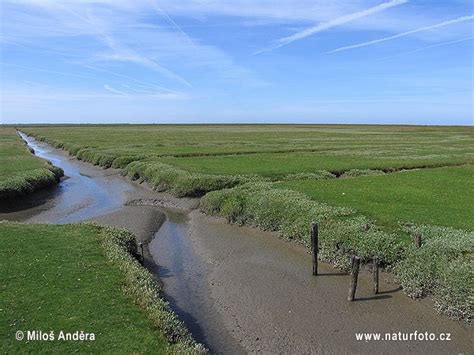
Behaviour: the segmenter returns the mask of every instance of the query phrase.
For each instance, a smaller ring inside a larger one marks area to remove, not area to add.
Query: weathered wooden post
[[[379,290],[379,266],[377,261],[374,257],[373,262],[373,275],[374,289],[374,293],[377,294]]]
[[[352,256],[351,260],[352,264],[351,271],[351,280],[348,297],[348,301],[353,301],[355,297],[355,295],[357,284],[360,265],[360,258],[356,256]]]
[[[143,244],[144,243],[139,243],[139,245],[141,252],[140,258],[140,262],[143,266],[144,260]]]
[[[318,227],[317,223],[313,222],[312,221],[311,230],[311,238],[312,258],[312,267],[313,265],[312,272],[312,273],[315,277],[318,273]]]
[[[421,233],[417,232],[415,235],[415,246],[418,248],[422,247],[421,246]]]

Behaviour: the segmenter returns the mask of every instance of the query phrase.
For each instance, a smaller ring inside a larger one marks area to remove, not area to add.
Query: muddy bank
[[[468,352],[473,348],[472,329],[437,314],[428,300],[415,301],[406,297],[397,285],[390,281],[390,275],[381,274],[380,294],[373,296],[371,279],[369,273],[362,273],[357,291],[357,301],[349,303],[346,299],[350,276],[340,273],[329,265],[321,264],[320,269],[322,275],[315,278],[311,274],[311,258],[305,249],[299,245],[284,241],[269,233],[250,228],[231,225],[220,219],[210,218],[197,211],[186,214],[176,214],[171,218],[172,224],[168,227],[164,224],[150,245],[150,251],[164,273],[162,277],[168,296],[176,300],[177,305],[192,315],[199,316],[201,324],[212,328],[200,314],[190,299],[204,298],[201,304],[212,303],[237,344],[247,352],[282,353],[447,353]],[[451,341],[376,341],[372,342],[356,341],[355,334],[365,332],[384,333],[415,332],[451,333]]]

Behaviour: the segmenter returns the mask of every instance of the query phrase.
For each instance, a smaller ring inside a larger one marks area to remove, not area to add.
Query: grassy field
[[[113,235],[117,233],[91,225],[28,225],[0,223],[0,239],[2,243],[0,250],[0,318],[0,341],[3,351],[9,353],[39,352],[82,353],[165,353],[170,351],[192,349],[194,344],[176,322],[173,317],[159,302],[153,306],[162,313],[161,319],[169,318],[169,324],[150,315],[143,298],[137,298],[133,292],[149,293],[152,288],[148,283],[148,291],[141,290],[137,282],[147,282],[147,277],[141,274],[133,281],[133,274],[140,272],[123,249],[130,240],[127,235]],[[18,331],[37,330],[46,333],[53,331],[57,339],[60,331],[73,333],[77,331],[95,334],[95,341],[16,341],[14,333]],[[171,344],[164,329],[171,324],[175,327],[177,334],[172,335],[178,344]]]
[[[0,127],[0,198],[9,197],[28,192],[40,187],[50,185],[56,183],[62,174],[61,170],[53,167],[45,161],[34,156],[18,135],[14,128]]]
[[[79,126],[46,126],[24,127],[23,130],[53,142],[66,144],[66,148],[75,149],[85,148],[104,154],[110,154],[116,156],[144,156],[151,157],[162,156],[205,155],[303,151],[310,152],[322,152],[326,155],[333,155],[337,158],[348,155],[367,156],[385,156],[427,159],[465,159],[473,157],[474,131],[468,127],[381,126],[333,125],[109,125],[105,126],[89,125]]]
[[[23,131],[96,165],[122,168],[127,176],[133,180],[145,181],[155,190],[168,191],[177,196],[204,196],[200,206],[206,213],[225,217],[231,222],[258,226],[263,229],[277,231],[283,236],[308,245],[310,221],[320,222],[321,258],[343,268],[348,268],[348,254],[357,253],[365,262],[375,258],[394,271],[407,294],[414,297],[432,294],[437,308],[455,318],[472,321],[473,307],[466,300],[474,281],[472,271],[474,248],[473,216],[472,202],[474,198],[471,185],[474,157],[474,127],[458,127],[322,125],[143,125],[84,126],[45,126],[21,127]],[[422,249],[414,249],[410,236],[419,231],[423,233],[424,243]],[[418,170],[400,171],[406,168],[423,168]]]
[[[474,187],[470,178],[474,177],[474,166],[470,166],[403,171],[391,174],[334,179],[294,181],[276,183],[277,187],[290,189],[302,192],[314,200],[338,206],[350,207],[365,215],[370,217],[378,224],[396,227],[399,221],[404,222],[449,226],[457,228],[474,230],[474,203]]]
[[[160,161],[192,172],[229,175],[236,174],[256,174],[274,179],[278,179],[290,174],[307,173],[324,170],[337,174],[353,169],[364,169],[397,170],[403,168],[438,166],[460,164],[470,161],[470,158],[455,156],[446,157],[429,155],[423,156],[421,152],[411,156],[399,156],[394,152],[379,152],[375,147],[370,155],[371,147],[363,152],[345,151],[284,153],[241,155],[211,156],[199,157],[163,157]]]

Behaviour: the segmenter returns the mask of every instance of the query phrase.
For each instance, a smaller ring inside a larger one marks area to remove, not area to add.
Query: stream
[[[8,206],[0,205],[0,218],[27,223],[72,223],[89,220],[128,229],[147,245],[145,265],[163,284],[164,296],[195,338],[215,353],[246,353],[251,352],[282,353],[470,353],[474,348],[471,328],[437,314],[429,300],[412,300],[406,297],[388,274],[381,273],[380,294],[373,295],[369,274],[363,272],[360,278],[355,302],[346,302],[349,277],[320,262],[320,277],[311,276],[311,257],[302,246],[279,239],[275,235],[252,228],[231,225],[220,219],[207,217],[196,209],[198,200],[180,199],[152,191],[125,178],[115,169],[102,169],[80,161],[64,152],[22,135],[38,156],[51,162],[64,170],[65,176],[57,186],[39,191]],[[451,333],[451,341],[356,341],[356,333],[369,332],[381,333],[410,332]],[[144,203],[132,206],[126,203],[133,200]],[[159,206],[146,201],[164,201]]]

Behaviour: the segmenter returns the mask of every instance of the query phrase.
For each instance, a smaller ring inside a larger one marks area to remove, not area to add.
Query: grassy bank
[[[137,263],[131,254],[135,249],[135,239],[127,232],[88,224],[78,225],[21,225],[2,222],[0,226],[0,237],[2,244],[0,251],[0,264],[3,271],[0,275],[0,311],[4,320],[0,325],[2,349],[7,352],[79,352],[166,353],[199,352],[203,349],[193,341],[182,324],[159,296],[160,288],[151,275]],[[81,331],[95,334],[95,341],[17,341],[14,334],[18,331],[35,330],[54,333],[57,338],[60,331],[69,332]]]
[[[22,194],[28,193],[39,188],[55,184],[63,174],[62,170],[51,165],[47,162],[33,155],[14,128],[0,127],[0,199],[12,197]]]

